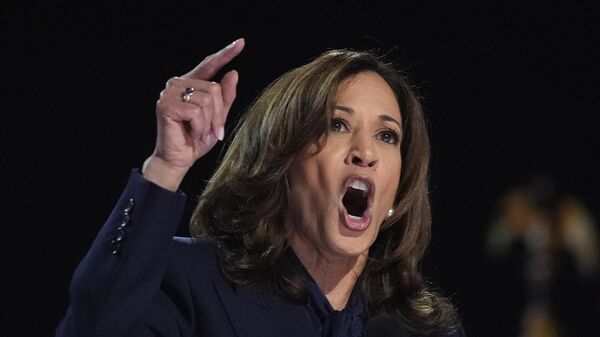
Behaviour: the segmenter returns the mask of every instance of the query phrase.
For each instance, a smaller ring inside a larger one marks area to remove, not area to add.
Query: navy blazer
[[[207,239],[173,238],[181,218],[186,200],[185,194],[167,191],[145,180],[138,171],[134,169],[116,206],[93,243],[91,248],[75,271],[70,288],[70,305],[65,316],[58,326],[55,336],[188,336],[251,337],[289,336],[293,337],[322,336],[321,317],[307,309],[305,305],[289,302],[270,293],[258,293],[253,289],[231,283],[223,277],[219,267],[215,243]],[[463,336],[462,328],[448,336]]]

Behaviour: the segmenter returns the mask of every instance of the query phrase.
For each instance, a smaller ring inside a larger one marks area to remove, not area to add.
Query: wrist
[[[142,174],[145,179],[165,189],[173,192],[177,191],[185,175],[189,169],[189,167],[174,167],[170,165],[162,159],[153,154],[145,160],[142,169]]]

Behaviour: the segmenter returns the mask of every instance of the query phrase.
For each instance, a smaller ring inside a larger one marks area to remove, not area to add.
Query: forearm
[[[67,336],[75,333],[81,336],[124,336],[135,320],[140,317],[158,292],[160,284],[170,259],[172,238],[178,226],[185,202],[185,196],[180,193],[173,193],[145,180],[138,172],[133,172],[116,206],[94,241],[90,250],[78,267],[73,277],[70,289],[70,307],[65,318],[57,331],[57,336]]]

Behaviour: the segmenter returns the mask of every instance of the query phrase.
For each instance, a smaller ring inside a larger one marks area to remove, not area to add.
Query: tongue
[[[349,215],[358,217],[362,217],[363,214],[367,207],[367,203],[366,192],[361,190],[350,187],[347,190],[342,200],[343,203]]]

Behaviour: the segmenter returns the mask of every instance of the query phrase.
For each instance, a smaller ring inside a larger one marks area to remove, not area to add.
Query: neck
[[[367,257],[367,252],[356,256],[332,256],[322,253],[312,245],[308,244],[303,240],[297,237],[290,238],[290,245],[310,275],[314,280],[325,295],[332,307],[336,310],[342,310],[346,305],[357,281],[364,268]]]

